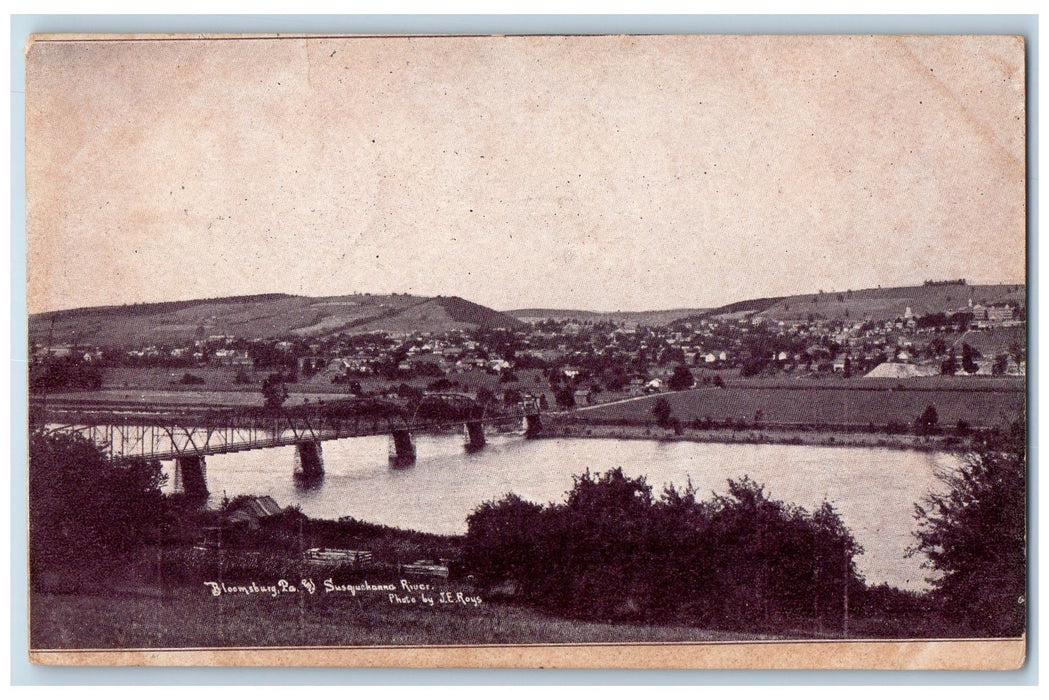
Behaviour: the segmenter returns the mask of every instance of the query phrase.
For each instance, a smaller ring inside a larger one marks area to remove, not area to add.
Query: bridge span
[[[113,464],[139,458],[176,461],[175,488],[198,495],[207,495],[205,458],[210,455],[295,445],[295,476],[310,481],[323,476],[323,454],[321,445],[324,441],[378,435],[391,435],[393,447],[389,458],[393,466],[409,466],[417,459],[412,433],[446,429],[460,424],[466,427],[468,451],[482,449],[485,443],[484,424],[524,420],[526,437],[538,437],[542,427],[538,401],[527,400],[512,407],[482,405],[465,394],[429,393],[414,402],[371,398],[338,400],[277,408],[252,407],[152,406],[141,404],[92,404],[84,402],[51,403],[31,402],[31,422],[47,433],[76,433],[84,436],[104,450]]]

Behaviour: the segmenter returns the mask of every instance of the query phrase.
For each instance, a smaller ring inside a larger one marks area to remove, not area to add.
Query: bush
[[[938,417],[937,412],[934,406],[930,404],[926,408],[922,414],[915,420],[914,431],[916,435],[923,436],[935,435],[938,431]]]
[[[652,413],[660,427],[669,428],[672,424],[673,413],[669,402],[665,397],[661,397],[653,404]]]
[[[917,544],[912,551],[925,553],[935,574],[930,580],[943,617],[962,626],[965,632],[985,636],[1016,636],[1024,632],[1026,615],[1026,472],[1025,429],[1021,421],[1009,433],[992,435],[967,455],[958,469],[937,474],[945,491],[932,494],[915,506]]]
[[[75,434],[53,434],[33,433],[29,445],[29,521],[31,565],[34,571],[44,566],[60,566],[87,567],[128,553],[144,542],[156,542],[163,517],[164,499],[160,489],[165,481],[159,462],[136,459],[120,465],[111,464],[104,453],[88,439]]]
[[[668,387],[670,390],[677,391],[688,389],[695,385],[695,380],[692,374],[686,366],[682,365],[678,365],[675,369],[673,374],[668,381]]]
[[[543,506],[529,503],[512,494],[497,503],[485,503],[468,517],[468,531],[464,543],[464,565],[487,588],[513,592],[520,599],[550,611],[580,618],[668,621],[745,629],[842,620],[842,588],[862,588],[852,557],[861,551],[833,507],[826,503],[813,513],[768,498],[762,487],[750,480],[729,481],[729,494],[699,503],[690,484],[681,491],[669,486],[657,500],[643,477],[634,480],[616,469],[603,474],[577,476],[563,504]]]

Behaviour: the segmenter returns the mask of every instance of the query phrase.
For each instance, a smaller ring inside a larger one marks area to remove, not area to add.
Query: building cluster
[[[322,338],[303,336],[266,339],[244,339],[225,334],[209,336],[190,343],[129,348],[105,348],[70,345],[32,347],[32,357],[67,357],[78,361],[108,365],[186,367],[228,367],[247,372],[279,370],[307,378],[322,374],[335,383],[378,377],[389,381],[432,380],[481,371],[512,381],[518,372],[533,371],[532,377],[543,376],[554,392],[571,393],[575,403],[587,403],[603,392],[633,395],[662,391],[680,382],[682,366],[688,369],[691,381],[703,381],[733,371],[744,377],[759,375],[822,376],[917,376],[933,374],[1024,374],[1025,362],[1023,346],[981,351],[972,334],[990,334],[1025,324],[1020,311],[1011,306],[985,306],[969,301],[968,306],[920,316],[908,308],[895,319],[881,321],[848,319],[775,320],[751,313],[691,317],[656,327],[607,321],[540,320],[517,329],[464,329],[441,332],[341,334]]]

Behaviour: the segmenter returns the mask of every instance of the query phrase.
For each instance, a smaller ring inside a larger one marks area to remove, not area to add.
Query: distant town
[[[539,399],[544,407],[564,409],[754,377],[807,378],[908,378],[938,376],[1025,376],[1026,368],[1024,287],[1000,287],[997,301],[975,298],[963,280],[924,283],[922,292],[956,291],[941,298],[954,302],[935,309],[906,306],[895,315],[869,313],[856,319],[848,308],[863,309],[864,294],[849,292],[771,300],[759,311],[744,303],[651,325],[623,318],[571,317],[572,312],[495,315],[515,320],[509,327],[481,325],[443,330],[297,333],[265,338],[210,332],[201,324],[194,339],[183,342],[153,342],[121,347],[73,342],[47,344],[39,322],[30,350],[33,391],[137,387],[136,370],[157,388],[252,388],[274,371],[301,392],[406,397],[426,391],[462,390],[511,405],[526,396]],[[802,318],[782,318],[800,303],[819,311]],[[829,318],[828,304],[838,310]]]

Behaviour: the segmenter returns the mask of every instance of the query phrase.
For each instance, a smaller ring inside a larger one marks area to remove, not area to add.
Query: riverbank
[[[698,429],[683,427],[680,433],[653,425],[611,425],[570,419],[566,420],[547,420],[541,438],[550,439],[608,439],[729,444],[779,444],[842,447],[873,447],[904,450],[933,451],[955,451],[967,444],[963,439],[955,436],[935,436],[921,437],[916,435],[824,430],[798,430],[761,428],[739,429]]]

